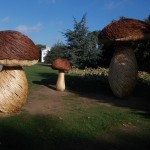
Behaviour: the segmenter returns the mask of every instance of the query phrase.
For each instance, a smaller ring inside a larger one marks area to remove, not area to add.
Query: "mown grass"
[[[40,84],[40,83],[43,84],[45,83],[41,82],[45,80],[43,79],[48,79],[46,80],[50,79],[50,82],[51,80],[53,84],[56,81],[57,77],[57,71],[52,69],[51,68],[50,66],[43,63],[39,63],[39,64],[32,66],[28,67],[24,67],[24,70],[26,74],[28,80],[29,88],[33,88]]]
[[[10,116],[0,117],[0,150],[25,150],[29,149],[36,150],[53,150],[57,149],[62,150],[62,149],[67,150],[113,150],[128,149],[145,150],[150,148],[150,113],[149,108],[150,104],[149,101],[150,95],[146,92],[150,90],[149,85],[149,77],[144,80],[140,79],[134,92],[131,96],[131,98],[125,99],[118,99],[114,97],[110,89],[105,75],[100,75],[100,80],[92,76],[85,76],[78,74],[66,74],[66,90],[70,91],[70,94],[62,97],[62,101],[68,110],[58,115],[37,115],[31,116],[28,112],[24,112]],[[49,86],[50,85],[55,85],[57,77],[57,71],[50,69],[50,67],[43,64],[38,64],[28,68],[24,68],[29,82],[29,91],[34,90],[41,85]]]

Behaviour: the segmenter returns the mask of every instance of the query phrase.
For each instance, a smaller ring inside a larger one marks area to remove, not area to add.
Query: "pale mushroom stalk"
[[[0,99],[0,109],[2,112],[9,113],[13,113],[18,111],[25,103],[27,98],[28,84],[25,73],[24,72],[22,68],[23,67],[3,67],[3,68],[0,72],[0,92],[1,90]]]
[[[62,58],[57,58],[59,59],[55,59],[50,66],[51,66],[53,69],[58,70],[58,78],[56,84],[56,90],[59,91],[64,91],[65,89],[65,71],[69,71],[71,68],[70,62],[66,59]]]
[[[64,91],[65,89],[65,75],[64,71],[59,71],[58,74],[58,78],[56,84],[56,89],[59,91]]]

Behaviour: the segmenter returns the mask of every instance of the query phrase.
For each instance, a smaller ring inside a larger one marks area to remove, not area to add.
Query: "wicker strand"
[[[0,73],[0,111],[4,112],[5,113],[13,113],[19,111],[25,103],[27,98],[28,85],[25,73],[24,72],[21,67],[4,67],[2,71]]]
[[[136,84],[138,70],[137,68],[137,64],[134,52],[133,53],[132,49],[126,46],[118,46],[118,47],[115,52],[110,64],[109,69],[109,70],[108,78],[110,86],[113,92],[116,96],[121,98],[129,96],[133,90]]]

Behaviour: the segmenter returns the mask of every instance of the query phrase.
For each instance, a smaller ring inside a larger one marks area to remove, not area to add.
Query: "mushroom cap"
[[[63,71],[69,71],[71,68],[70,62],[66,59],[62,58],[59,58],[53,61],[51,66],[52,68],[53,69]]]
[[[99,41],[100,42],[105,44],[109,43],[124,42],[132,41],[143,40],[145,40],[150,39],[150,24],[149,26],[146,22],[134,19],[124,18],[122,18],[117,21],[113,21],[105,27],[99,32],[99,37],[98,35]]]
[[[7,30],[3,31],[0,31],[0,64],[6,66],[29,66],[34,64],[38,62],[39,57],[39,53],[36,46],[31,39],[21,33],[17,31]]]

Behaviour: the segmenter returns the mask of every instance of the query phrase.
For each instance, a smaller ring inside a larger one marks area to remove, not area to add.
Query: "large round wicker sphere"
[[[0,72],[0,111],[6,113],[13,113],[19,111],[25,103],[27,98],[28,83],[27,82],[26,76],[24,72],[21,67],[4,67]]]
[[[132,49],[127,46],[118,46],[117,49],[116,49],[110,64],[109,69],[108,80],[111,88],[113,92],[117,97],[121,98],[129,96],[133,90],[136,84],[137,76],[138,72],[136,58],[134,53]]]

